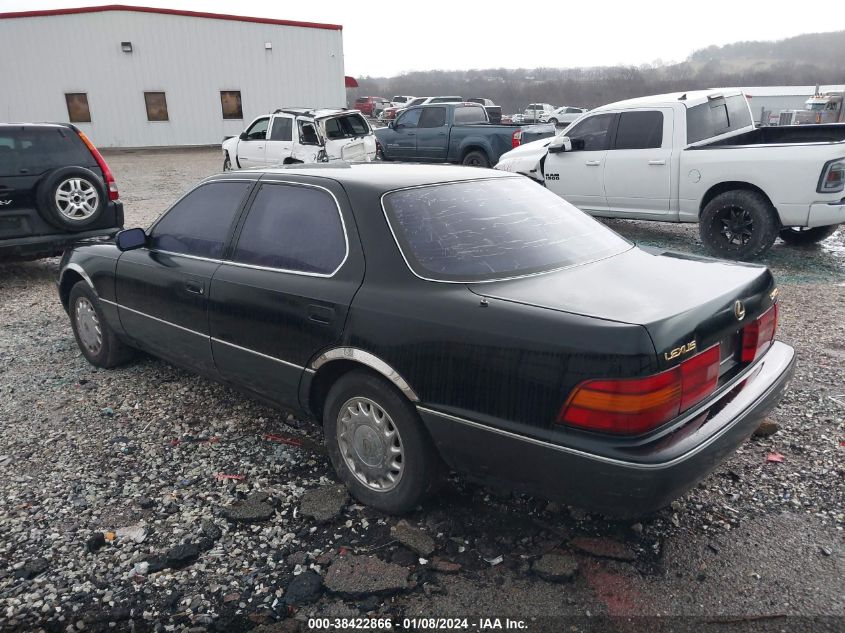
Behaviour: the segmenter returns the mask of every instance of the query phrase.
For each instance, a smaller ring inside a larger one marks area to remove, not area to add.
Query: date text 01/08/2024
[[[505,618],[447,618],[422,617],[418,618],[404,618],[394,621],[389,618],[312,618],[308,620],[308,630],[389,630],[393,628],[409,630],[475,630],[482,631],[505,630],[528,630],[528,625],[524,620]]]

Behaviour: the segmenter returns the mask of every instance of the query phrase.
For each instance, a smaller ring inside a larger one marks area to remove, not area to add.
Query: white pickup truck
[[[716,256],[737,259],[753,259],[765,253],[779,236],[789,244],[808,244],[827,238],[845,219],[845,124],[755,128],[747,100],[740,90],[710,90],[639,98],[603,106],[583,115],[559,136],[526,144],[503,155],[496,168],[532,177],[585,212],[595,216],[678,222],[699,222],[699,233],[706,248]]]
[[[278,109],[274,113],[257,117],[239,136],[223,139],[223,170],[270,166],[284,164],[326,162],[336,160],[351,162],[368,162],[376,157],[376,142],[372,128],[358,110],[330,109],[311,110],[299,108]]]

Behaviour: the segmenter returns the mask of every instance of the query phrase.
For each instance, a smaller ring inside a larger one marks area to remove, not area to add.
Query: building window
[[[87,97],[87,93],[65,93],[69,122],[73,123],[82,122],[91,122],[91,117]]]
[[[241,95],[240,91],[220,91],[222,112],[223,119],[243,119]]]
[[[144,96],[148,121],[169,121],[166,99],[164,92],[144,92]]]

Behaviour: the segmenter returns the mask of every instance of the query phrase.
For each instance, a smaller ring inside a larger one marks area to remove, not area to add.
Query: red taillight
[[[721,349],[716,345],[667,371],[643,378],[587,381],[576,387],[558,417],[558,422],[594,431],[632,435],[647,432],[667,422],[706,398],[717,388]]]
[[[117,200],[119,197],[118,189],[114,178],[106,162],[98,150],[82,131],[77,131],[79,136],[93,156],[103,174],[108,192],[109,200]]]
[[[522,141],[522,131],[517,129],[512,135],[512,148],[516,148],[520,146]]]
[[[765,352],[771,344],[774,339],[777,326],[778,314],[778,304],[776,303],[755,320],[743,328],[742,333],[742,347],[741,358],[742,362],[752,362]]]

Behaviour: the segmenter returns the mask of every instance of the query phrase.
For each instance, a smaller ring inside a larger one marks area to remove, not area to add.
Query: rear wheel
[[[84,357],[93,365],[104,368],[111,368],[127,362],[134,354],[134,350],[120,341],[106,321],[97,295],[85,281],[79,281],[71,289],[69,296],[69,313],[72,327],[77,344]]]
[[[778,234],[779,226],[775,210],[767,199],[759,192],[747,190],[736,190],[725,192],[716,196],[705,207],[699,220],[699,231],[702,241],[709,252],[718,257],[733,259],[746,260],[758,258],[772,246]]]
[[[463,159],[462,164],[466,166],[488,168],[490,165],[489,161],[485,153],[478,150],[467,152]]]
[[[392,514],[400,514],[411,510],[432,490],[439,479],[441,464],[439,456],[420,419],[410,402],[385,380],[365,370],[355,370],[341,377],[329,391],[324,409],[323,426],[328,453],[338,475],[358,500],[381,511]]]
[[[839,227],[839,224],[810,228],[802,227],[787,227],[782,229],[779,233],[780,238],[787,244],[797,246],[804,246],[817,243],[833,235]]]

